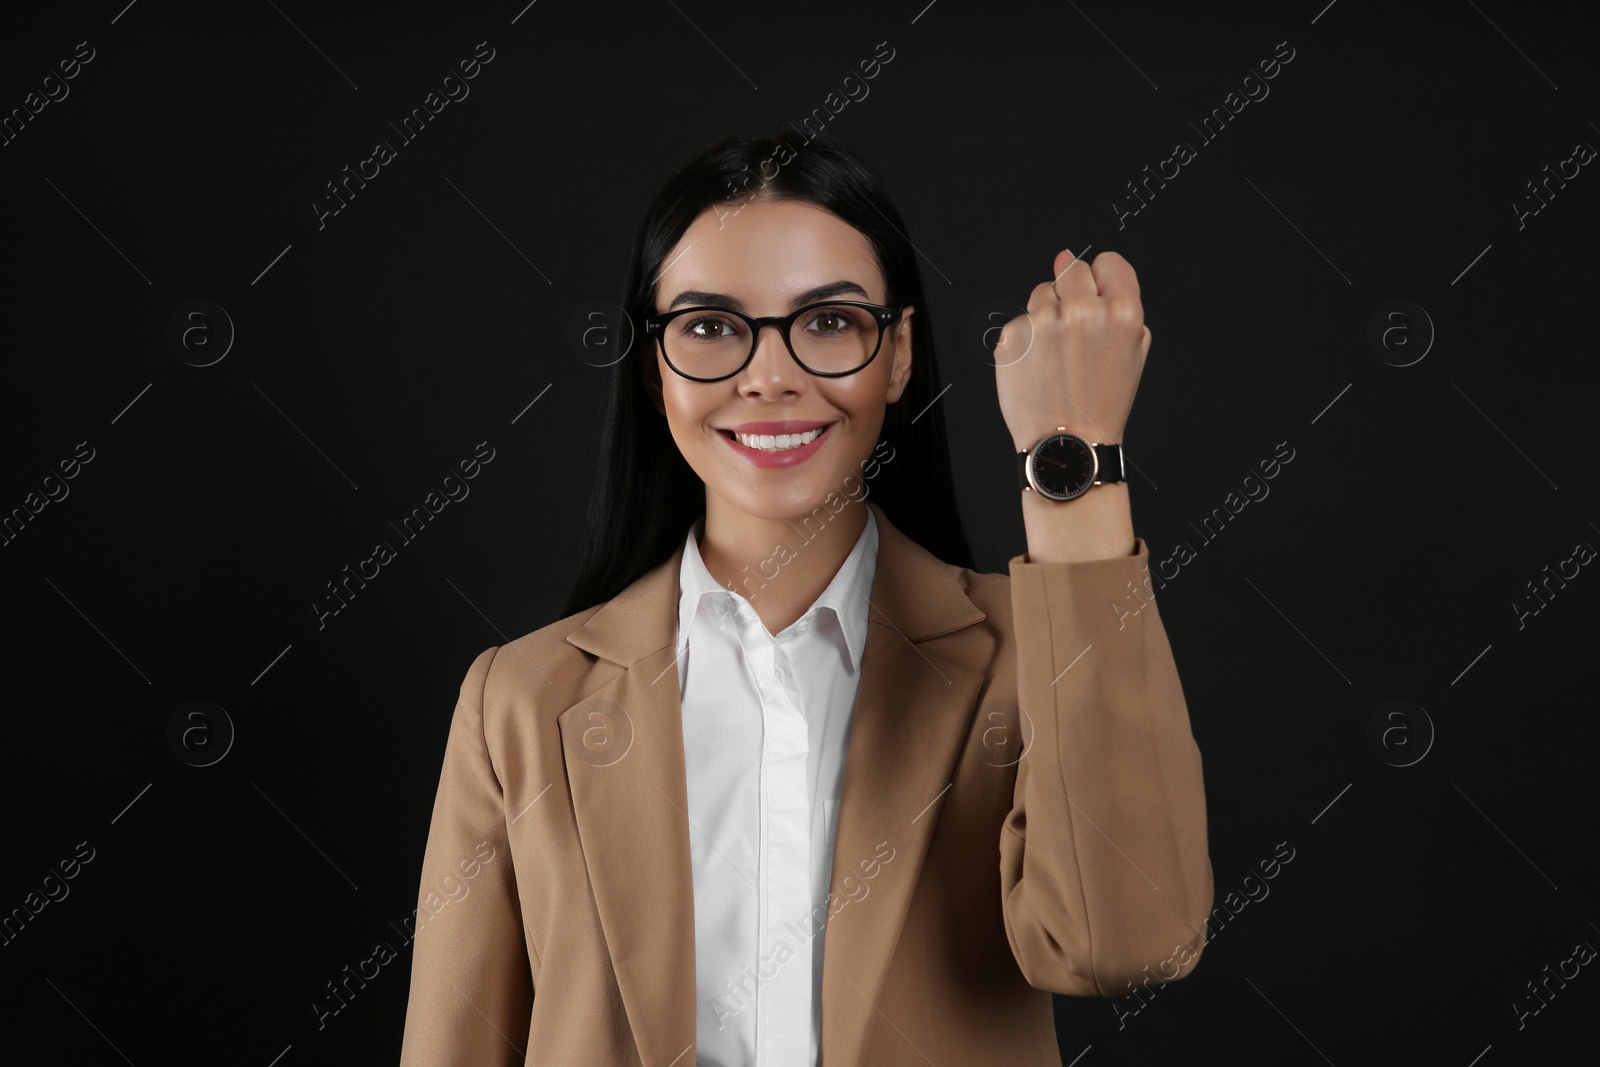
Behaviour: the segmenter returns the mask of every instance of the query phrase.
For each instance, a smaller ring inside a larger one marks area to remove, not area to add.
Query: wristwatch
[[[1094,485],[1109,482],[1119,482],[1125,479],[1121,444],[1093,443],[1061,426],[1039,440],[1031,449],[1019,451],[1016,455],[1018,488],[1023,491],[1035,491],[1045,498],[1057,501],[1068,501],[1083,495]]]

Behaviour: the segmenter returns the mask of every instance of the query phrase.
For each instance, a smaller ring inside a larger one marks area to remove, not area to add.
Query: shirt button
[[[782,682],[785,677],[784,670],[780,667],[775,669],[775,675],[778,681]]]

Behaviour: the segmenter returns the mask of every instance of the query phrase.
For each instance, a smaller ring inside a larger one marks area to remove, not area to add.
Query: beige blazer
[[[946,565],[895,528],[873,500],[880,535],[869,627],[845,768],[825,928],[820,1067],[998,1064],[1060,1067],[1050,993],[1113,997],[1188,974],[1201,950],[1212,894],[1201,765],[1172,653],[1149,587],[1145,541],[1128,557],[1079,563],[1009,562],[1009,577]],[[694,916],[679,685],[675,656],[681,548],[611,601],[479,654],[465,677],[449,732],[423,864],[402,1067],[621,1065],[692,1067],[696,1063]]]

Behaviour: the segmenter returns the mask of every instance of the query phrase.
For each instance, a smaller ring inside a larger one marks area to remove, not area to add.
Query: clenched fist
[[[1038,439],[1061,425],[1095,443],[1123,443],[1123,434],[1151,342],[1151,331],[1145,326],[1138,282],[1132,266],[1118,252],[1102,251],[1090,262],[1077,261],[1069,250],[1062,250],[1055,259],[1053,280],[1034,287],[1025,312],[1005,325],[995,351],[997,392],[1002,413],[1018,451],[1032,447]]]

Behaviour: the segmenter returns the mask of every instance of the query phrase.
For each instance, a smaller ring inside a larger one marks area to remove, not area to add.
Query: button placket
[[[792,693],[785,687],[769,688],[759,684],[763,730],[761,785],[764,815],[762,854],[762,892],[767,904],[762,908],[760,945],[763,958],[769,957],[778,941],[792,942],[795,936],[786,922],[809,913],[812,904],[810,812],[807,779],[810,744],[808,727]],[[787,1043],[803,1033],[812,1016],[807,995],[812,987],[811,955],[808,948],[778,970],[771,981],[757,985],[758,1045],[769,1050],[771,1042]],[[781,643],[752,625],[747,660],[754,678],[783,677]]]

